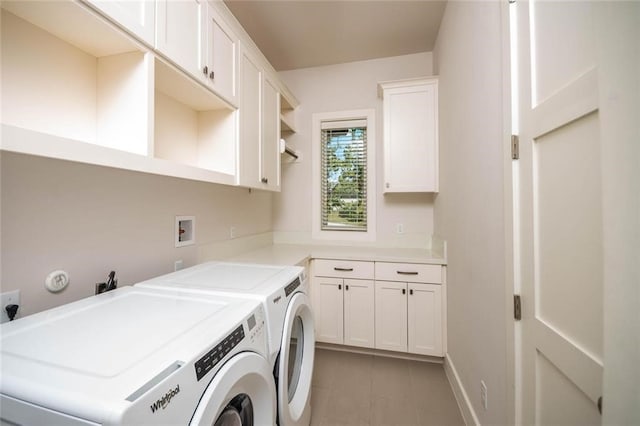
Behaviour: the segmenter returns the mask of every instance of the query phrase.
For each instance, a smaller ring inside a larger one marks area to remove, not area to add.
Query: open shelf
[[[154,133],[155,137],[154,156],[180,164],[196,167],[232,176],[236,174],[237,111],[196,82],[186,77],[169,64],[157,59],[155,65],[155,106]]]
[[[52,2],[2,2],[2,122],[8,125],[142,155],[147,155],[149,150],[148,118],[149,114],[148,89],[151,76],[148,71],[148,54],[128,38],[120,35],[89,10],[72,3],[56,1]]]

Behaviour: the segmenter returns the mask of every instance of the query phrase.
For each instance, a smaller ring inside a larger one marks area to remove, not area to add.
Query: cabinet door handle
[[[211,71],[209,74],[209,78],[212,80],[214,80],[215,73],[213,72],[215,71]]]
[[[409,292],[410,295],[413,295],[413,289],[410,289]]]
[[[207,75],[209,73],[208,68],[208,66],[204,66],[203,70],[203,74]]]
[[[414,271],[397,271],[396,270],[397,274],[404,275],[418,275],[418,272]]]
[[[340,290],[342,290],[342,286],[340,283],[338,286],[339,291]]]
[[[353,268],[347,268],[337,267],[332,268],[336,271],[351,272],[353,271]]]
[[[268,178],[264,177],[262,179],[261,177],[261,182],[267,184],[268,182]]]
[[[349,286],[347,285],[345,285],[345,290],[348,291],[349,290]]]
[[[406,293],[406,289],[403,288],[402,290],[402,294],[405,295]]]

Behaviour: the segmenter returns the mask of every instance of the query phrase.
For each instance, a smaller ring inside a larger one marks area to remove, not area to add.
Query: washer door
[[[275,384],[271,370],[265,358],[253,352],[243,352],[229,359],[217,373],[207,387],[189,425],[209,426],[234,425],[252,426],[255,418],[256,424],[275,424],[276,414]]]
[[[284,328],[280,352],[278,370],[278,405],[279,423],[284,426],[295,425],[308,425],[310,421],[310,410],[309,406],[314,359],[315,336],[313,318],[308,297],[303,293],[298,293],[293,296],[288,305],[284,323]]]

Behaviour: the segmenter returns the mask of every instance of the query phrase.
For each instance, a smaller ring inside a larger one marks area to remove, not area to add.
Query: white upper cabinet
[[[247,49],[241,49],[240,62],[240,137],[239,162],[240,162],[238,183],[243,186],[260,189],[275,191],[280,191],[280,157],[279,150],[280,128],[280,94],[275,84],[266,74],[260,61]]]
[[[437,77],[379,83],[379,96],[383,98],[384,132],[384,192],[438,192],[438,84]]]
[[[200,69],[202,45],[202,34],[201,27],[203,20],[202,16],[204,7],[199,0],[176,1],[170,0],[157,0],[156,19],[156,39],[155,48],[174,63],[198,79],[203,71]]]
[[[150,46],[154,46],[155,24],[155,18],[156,0],[83,0],[97,10]]]
[[[237,87],[236,74],[238,57],[238,38],[232,30],[223,20],[212,6],[208,5],[203,12],[203,27],[205,38],[202,43],[202,48],[200,68],[202,72],[200,77],[217,93],[235,105],[237,101]]]

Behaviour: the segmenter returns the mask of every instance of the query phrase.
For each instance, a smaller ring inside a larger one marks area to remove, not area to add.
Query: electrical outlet
[[[396,226],[396,233],[399,234],[403,234],[404,232],[404,227],[403,223],[397,223]]]
[[[481,381],[480,386],[480,391],[481,403],[484,410],[487,411],[488,407],[488,402],[487,387],[484,381]]]
[[[178,260],[174,262],[174,271],[178,271],[182,269],[183,269],[183,260]]]
[[[20,307],[16,316],[16,318],[20,317],[20,309],[22,308],[20,305],[20,290],[16,290],[8,292],[2,293],[1,292],[0,297],[1,323],[9,322],[9,318],[5,308],[7,306],[12,304],[19,305]]]
[[[232,226],[229,230],[229,235],[231,239],[237,238],[236,237],[236,228]]]

